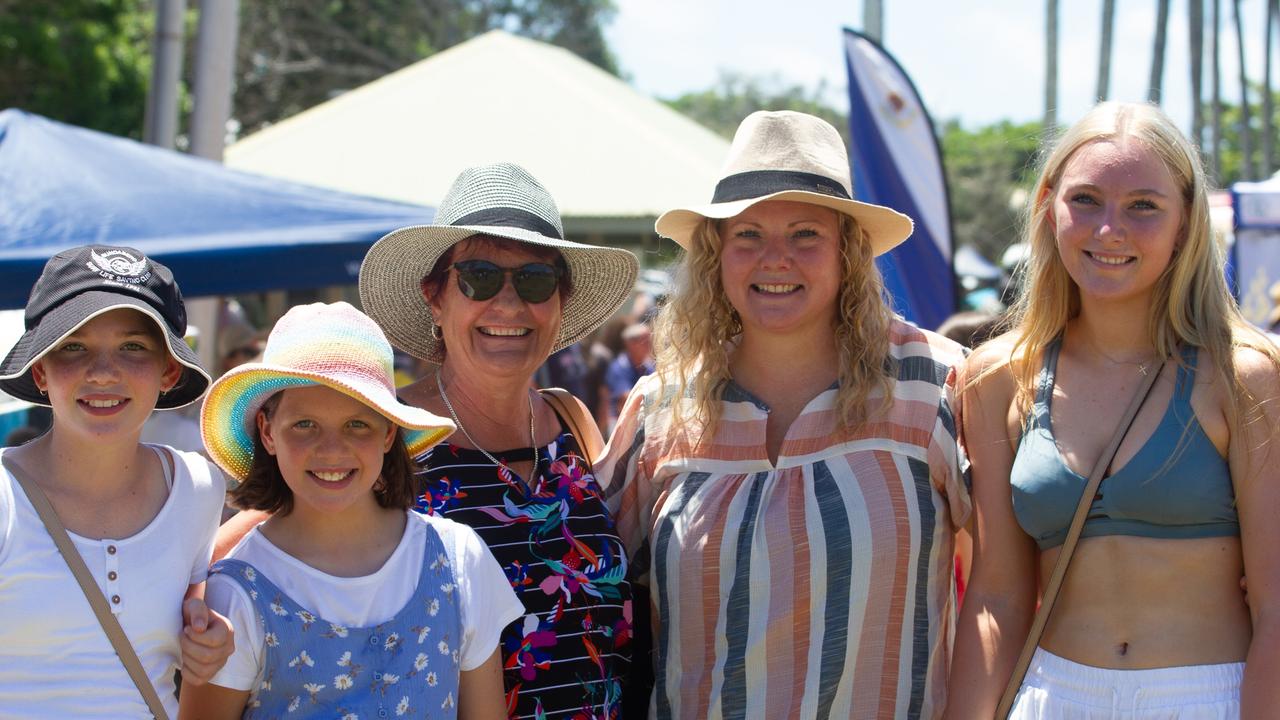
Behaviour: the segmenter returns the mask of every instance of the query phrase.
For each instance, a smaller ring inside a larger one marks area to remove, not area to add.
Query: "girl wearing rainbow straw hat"
[[[452,432],[454,423],[424,410],[399,403],[394,392],[391,345],[374,322],[347,303],[295,307],[276,323],[261,362],[238,366],[214,384],[202,413],[202,433],[211,458],[242,483],[231,495],[240,507],[271,512],[271,517],[250,531],[212,571],[207,600],[236,626],[235,653],[209,685],[182,694],[182,717],[422,717],[503,718],[501,667],[497,647],[500,629],[524,613],[499,565],[473,530],[451,521],[410,512],[415,497],[410,459]]]

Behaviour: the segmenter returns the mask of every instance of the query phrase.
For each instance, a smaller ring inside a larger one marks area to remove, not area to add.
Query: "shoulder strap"
[[[586,412],[576,397],[563,388],[544,388],[539,390],[540,395],[549,403],[556,412],[568,425],[584,454],[589,465],[593,465],[600,457],[603,447],[603,439],[595,422]]]
[[[1139,410],[1166,364],[1166,358],[1143,381],[1121,419],[1109,445],[1100,455],[1083,490],[1060,552],[1043,593],[1041,603],[1012,674],[1001,698],[995,717],[1001,719],[1007,718],[1036,648],[1041,638],[1092,504],[1094,495]]]
[[[104,597],[48,499],[35,482],[6,455],[0,457],[6,470],[18,481],[78,583],[105,633],[133,682],[141,694],[153,716],[159,720],[169,720],[165,710],[134,649],[117,620],[110,610]]]

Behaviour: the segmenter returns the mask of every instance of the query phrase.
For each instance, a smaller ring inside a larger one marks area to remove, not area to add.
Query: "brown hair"
[[[274,514],[286,515],[293,510],[293,493],[282,476],[275,456],[267,452],[261,440],[260,432],[255,429],[253,433],[253,458],[252,465],[244,481],[230,493],[232,504],[241,509],[263,511]],[[417,497],[413,463],[409,456],[402,428],[395,426],[395,433],[391,447],[384,455],[380,476],[373,486],[374,495],[380,507],[409,509],[415,505]],[[268,420],[279,404],[283,394],[284,390],[274,394],[264,402],[260,410]]]

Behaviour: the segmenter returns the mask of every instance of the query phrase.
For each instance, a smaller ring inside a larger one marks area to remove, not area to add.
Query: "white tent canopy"
[[[355,193],[437,206],[457,173],[469,165],[508,160],[525,166],[548,187],[560,206],[568,233],[650,233],[655,216],[678,205],[708,201],[729,145],[725,139],[566,50],[495,30],[432,56],[244,138],[227,149],[224,162],[231,167]]]

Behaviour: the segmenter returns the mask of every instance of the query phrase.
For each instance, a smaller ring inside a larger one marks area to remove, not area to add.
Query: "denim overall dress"
[[[429,536],[416,589],[408,603],[391,619],[372,627],[352,628],[328,622],[296,604],[251,565],[235,559],[218,562],[211,571],[233,578],[250,595],[265,636],[264,673],[259,685],[252,692],[243,718],[340,718],[347,720],[389,718],[456,718],[461,624],[454,574],[438,534],[432,529]]]

